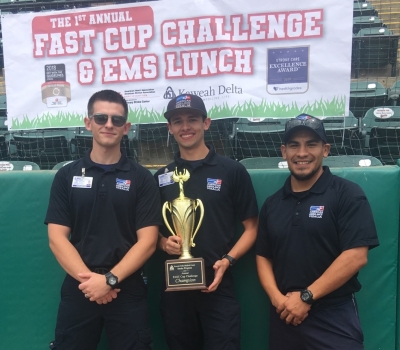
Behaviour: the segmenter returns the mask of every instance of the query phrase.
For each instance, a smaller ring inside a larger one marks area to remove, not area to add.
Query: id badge
[[[162,187],[173,184],[174,182],[174,180],[172,178],[173,172],[167,172],[169,173],[162,174],[158,176],[159,186],[160,187]]]
[[[75,188],[92,188],[93,177],[74,176],[73,178],[72,187]]]

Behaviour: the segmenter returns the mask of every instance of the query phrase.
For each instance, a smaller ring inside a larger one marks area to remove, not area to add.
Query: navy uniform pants
[[[240,350],[240,306],[235,296],[232,275],[227,271],[217,291],[209,293],[203,293],[197,290],[189,291],[163,292],[161,298],[161,310],[167,343],[170,350],[199,350],[203,349],[212,350]]]
[[[270,313],[270,350],[360,350],[364,349],[363,342],[364,338],[361,328],[356,302],[354,295],[319,302],[317,301],[312,307],[307,318],[299,326],[288,325],[281,319],[273,306],[271,304]]]
[[[100,305],[87,299],[78,287],[79,282],[67,274],[61,289],[61,301],[59,306],[55,334],[55,340],[52,345],[52,349],[63,350],[96,350],[104,325],[110,350],[147,350],[151,349],[150,329],[146,297],[146,287],[140,274],[135,274],[120,283],[120,291],[116,299],[106,305]]]

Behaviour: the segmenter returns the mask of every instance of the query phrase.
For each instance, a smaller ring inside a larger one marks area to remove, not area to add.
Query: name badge
[[[72,187],[75,188],[92,188],[93,177],[74,176],[73,178]]]
[[[169,173],[162,174],[158,176],[159,183],[159,187],[162,187],[173,184],[174,182],[174,180],[172,178],[173,172],[167,172]]]

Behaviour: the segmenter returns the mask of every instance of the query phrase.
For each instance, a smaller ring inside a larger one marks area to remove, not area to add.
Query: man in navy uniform
[[[151,349],[151,343],[145,286],[141,274],[141,267],[156,249],[158,226],[162,223],[160,202],[158,189],[150,172],[127,158],[120,148],[121,139],[130,130],[130,124],[127,120],[128,108],[126,101],[119,93],[111,90],[103,90],[94,94],[88,101],[88,117],[84,118],[85,127],[93,134],[93,148],[87,151],[84,157],[65,166],[57,172],[52,187],[46,220],[51,250],[67,274],[63,283],[55,333],[55,342],[51,345],[54,350],[96,350],[104,324],[110,348],[114,350]]]
[[[294,350],[345,349],[352,350],[363,349],[363,335],[360,324],[354,293],[359,291],[361,286],[357,278],[358,272],[367,262],[368,250],[379,244],[371,209],[364,192],[357,184],[333,175],[327,166],[322,166],[323,158],[328,156],[330,149],[322,121],[307,114],[303,114],[286,122],[283,144],[281,148],[283,157],[287,162],[291,174],[282,188],[266,200],[260,212],[260,218],[256,248],[256,257],[258,273],[262,285],[271,300],[270,317],[270,350]]]
[[[213,147],[205,144],[204,134],[210,126],[211,120],[207,117],[207,113],[203,100],[196,95],[184,94],[173,98],[169,103],[165,115],[169,131],[174,137],[179,147],[174,162],[160,169],[155,175],[160,190],[162,202],[171,201],[179,197],[179,184],[170,180],[176,167],[179,173],[186,169],[190,174],[189,180],[183,184],[185,196],[194,199],[199,199],[203,202],[205,212],[203,221],[195,238],[195,246],[191,251],[194,257],[204,257],[207,290],[175,291],[163,292],[161,299],[161,308],[165,332],[168,345],[171,350],[240,350],[240,307],[235,295],[231,269],[237,260],[250,249],[256,239],[258,210],[255,194],[249,174],[241,164],[226,157],[217,154]],[[171,235],[163,229],[158,244],[159,248],[166,252],[166,258],[177,258],[181,253],[182,241],[180,237]],[[238,241],[234,242],[234,230],[238,221],[242,222],[244,231]]]

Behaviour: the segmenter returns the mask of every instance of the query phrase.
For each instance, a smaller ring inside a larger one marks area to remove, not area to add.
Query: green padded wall
[[[15,350],[42,350],[48,348],[48,344],[53,338],[54,327],[59,299],[59,292],[64,273],[50,251],[47,238],[47,227],[43,224],[51,183],[56,171],[38,171],[34,172],[0,172],[0,214],[1,226],[0,263],[2,267],[2,287],[0,291],[0,349]],[[358,183],[365,191],[371,203],[379,235],[381,246],[370,252],[368,264],[359,275],[364,288],[357,295],[362,323],[365,335],[365,349],[400,349],[396,343],[396,330],[398,326],[396,297],[398,293],[397,284],[400,168],[393,166],[386,167],[333,169],[333,173]],[[242,350],[267,349],[268,335],[268,314],[269,302],[258,281],[255,267],[254,252],[251,251],[239,261],[235,268],[235,284],[237,294],[242,306]],[[160,287],[163,276],[163,265],[159,255],[155,254],[147,264],[145,269],[148,277],[149,302],[155,350],[162,350],[166,349],[158,308]],[[288,175],[288,170],[253,170],[249,171],[256,189],[257,197],[260,207],[264,200],[281,186]],[[98,349],[107,350],[107,340],[103,337]]]

